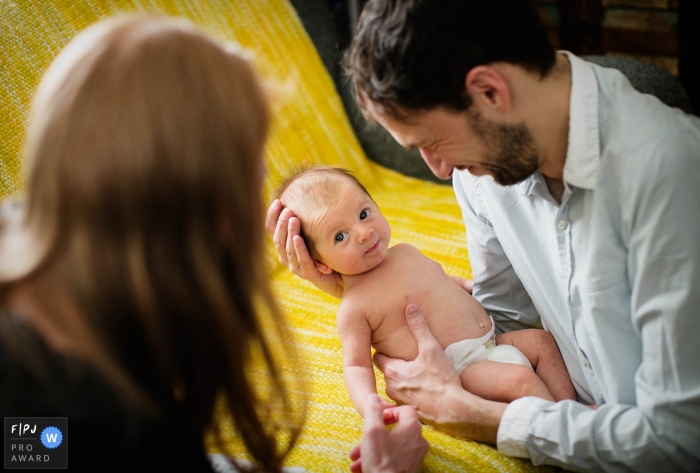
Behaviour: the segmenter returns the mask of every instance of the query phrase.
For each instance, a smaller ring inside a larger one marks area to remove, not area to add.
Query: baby
[[[389,225],[362,184],[347,171],[339,168],[315,166],[299,170],[285,180],[275,193],[285,206],[292,210],[301,223],[301,234],[318,270],[323,274],[339,273],[343,281],[343,296],[337,315],[337,328],[342,344],[344,359],[344,379],[351,399],[360,414],[362,403],[376,388],[370,346],[388,357],[412,360],[418,355],[417,344],[405,320],[404,311],[409,302],[417,304],[425,315],[429,328],[453,364],[465,389],[483,398],[506,402],[525,396],[536,396],[549,400],[576,399],[575,391],[555,341],[548,332],[535,329],[521,330],[496,336],[494,323],[482,306],[465,290],[464,279],[446,275],[441,266],[408,243],[389,247],[391,233]]]

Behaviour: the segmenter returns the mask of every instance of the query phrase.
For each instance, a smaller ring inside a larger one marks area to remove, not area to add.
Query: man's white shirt
[[[526,397],[508,405],[498,430],[498,449],[504,454],[530,458],[536,464],[549,463],[579,470],[700,471],[700,344],[696,340],[700,326],[700,120],[664,105],[654,97],[637,93],[619,71],[595,66],[567,53],[571,65],[572,79],[568,148],[563,178],[565,189],[560,205],[553,199],[540,172],[511,187],[500,186],[490,177],[473,177],[466,171],[457,171],[452,179],[467,227],[467,240],[474,279],[474,295],[493,317],[500,331],[542,326],[554,335],[581,402],[600,405],[596,410],[572,401],[553,403]]]

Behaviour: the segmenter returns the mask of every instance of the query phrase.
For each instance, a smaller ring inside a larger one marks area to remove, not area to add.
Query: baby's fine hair
[[[312,165],[304,164],[292,170],[289,175],[280,182],[273,194],[273,199],[280,199],[285,206],[296,207],[300,202],[313,201],[314,205],[321,206],[327,204],[330,199],[335,198],[338,189],[333,185],[339,182],[348,182],[355,185],[371,199],[371,195],[357,178],[348,170],[340,167],[321,165]],[[304,230],[303,224],[300,229],[300,233],[312,258],[319,259],[313,240]],[[290,188],[294,182],[298,185]]]

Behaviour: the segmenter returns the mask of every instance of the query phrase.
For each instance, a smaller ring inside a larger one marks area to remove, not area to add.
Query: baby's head
[[[284,180],[275,193],[275,198],[280,199],[285,207],[292,210],[301,223],[301,234],[318,270],[328,275],[334,271],[344,275],[360,274],[374,268],[383,260],[386,255],[391,234],[389,225],[364,187],[350,172],[340,168],[325,166],[313,166],[297,170]]]

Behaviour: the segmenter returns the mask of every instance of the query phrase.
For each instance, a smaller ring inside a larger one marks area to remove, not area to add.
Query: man
[[[395,400],[415,406],[422,419],[453,435],[496,444],[502,453],[578,470],[699,471],[700,462],[700,345],[695,340],[700,308],[700,121],[634,90],[619,71],[597,67],[567,53],[555,53],[530,0],[372,0],[365,6],[346,65],[355,88],[357,102],[367,117],[381,123],[403,147],[417,147],[435,175],[452,180],[464,216],[474,280],[473,293],[504,331],[541,325],[555,336],[581,402],[549,402],[527,397],[507,405],[483,400],[458,389],[459,381],[416,306],[407,307],[407,319],[419,343],[419,357],[411,363],[379,356],[375,360],[387,379],[387,393]],[[332,294],[342,290],[335,279],[314,274],[292,213],[276,204],[268,213],[268,230],[274,232],[282,260],[295,272]]]

